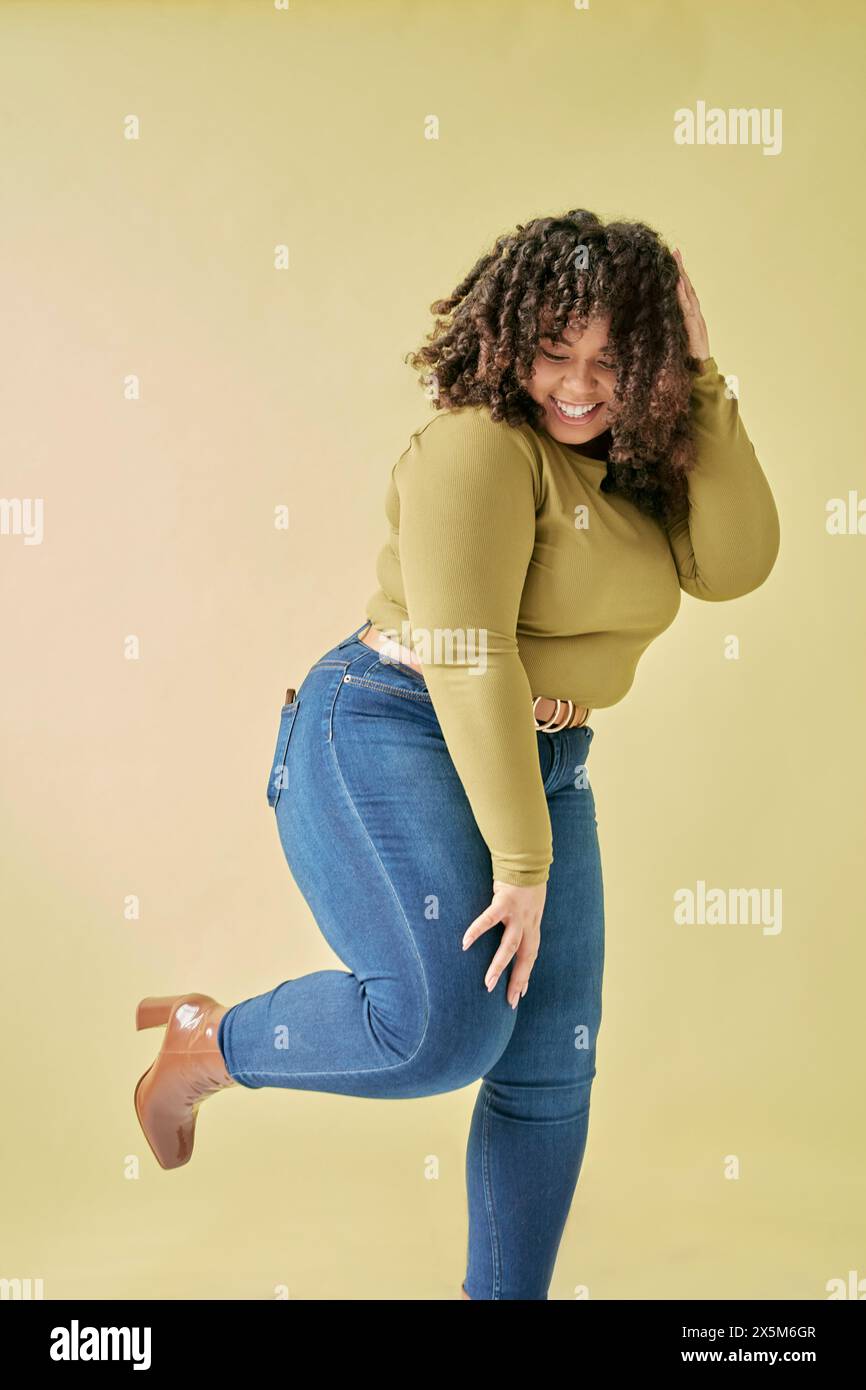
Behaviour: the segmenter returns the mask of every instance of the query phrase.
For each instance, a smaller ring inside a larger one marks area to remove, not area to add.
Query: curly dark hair
[[[613,399],[609,404],[610,432],[607,473],[601,490],[623,494],[644,512],[665,522],[688,506],[686,476],[695,461],[695,445],[689,425],[690,375],[701,364],[691,356],[676,289],[679,271],[676,260],[655,231],[641,222],[603,221],[590,212],[579,208],[557,216],[537,218],[498,238],[447,298],[435,301],[429,308],[438,318],[423,347],[403,359],[422,374],[420,382],[438,409],[484,404],[494,419],[539,428],[545,411],[526,390],[541,337],[554,337],[572,326],[583,329],[591,318],[610,313],[609,343],[618,370]]]

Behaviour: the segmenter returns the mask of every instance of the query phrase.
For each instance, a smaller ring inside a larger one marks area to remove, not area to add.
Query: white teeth
[[[580,418],[595,409],[599,402],[584,406],[576,406],[568,404],[553,398],[561,412],[573,418]]]

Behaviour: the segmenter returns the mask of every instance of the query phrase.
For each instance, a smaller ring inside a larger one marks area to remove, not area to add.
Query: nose
[[[564,373],[563,378],[563,386],[564,390],[577,396],[586,397],[592,394],[598,387],[598,381],[590,364],[581,365],[577,363],[571,363]]]

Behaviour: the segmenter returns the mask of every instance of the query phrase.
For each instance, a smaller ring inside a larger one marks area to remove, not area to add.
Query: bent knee
[[[569,1079],[538,1076],[538,1080],[526,1081],[517,1084],[490,1077],[485,1078],[484,1086],[492,1114],[498,1118],[542,1124],[581,1123],[588,1115],[595,1069],[594,1064],[591,1068],[578,1071]]]

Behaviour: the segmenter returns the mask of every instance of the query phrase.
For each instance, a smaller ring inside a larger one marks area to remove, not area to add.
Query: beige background
[[[677,623],[648,650],[627,700],[595,714],[591,772],[602,838],[607,915],[605,1004],[587,1155],[550,1298],[826,1298],[829,1279],[866,1276],[863,1073],[863,536],[828,536],[826,502],[863,488],[862,13],[858,3],[596,3],[304,3],[272,4],[0,4],[2,115],[3,497],[44,497],[44,543],[3,535],[3,1127],[1,1277],[43,1278],[45,1296],[202,1298],[421,1299],[456,1298],[465,1257],[464,1142],[476,1088],[402,1104],[270,1089],[217,1096],[201,1113],[194,1161],[174,1173],[158,1169],[133,1118],[132,1089],[162,1036],[133,1031],[140,995],[200,989],[230,1003],[335,962],[287,871],[264,794],[283,689],[362,621],[384,535],[388,470],[430,408],[402,358],[428,331],[428,303],[449,291],[496,235],[522,219],[579,206],[648,221],[684,253],[721,371],[739,377],[741,412],[778,501],[783,545],[771,579],[747,598],[718,606],[684,597]],[[697,103],[783,109],[783,151],[674,145],[674,110]],[[703,879],[709,886],[782,890],[783,929],[675,924],[672,894]],[[141,919],[125,920],[125,895],[140,894]],[[140,376],[141,400],[123,399],[128,375]],[[274,246],[289,245],[289,270],[274,269]],[[441,120],[439,141],[423,138],[428,114]],[[127,635],[140,638],[140,660],[124,659]],[[277,505],[289,506],[288,532],[273,527]],[[130,113],[142,123],[137,142],[123,138]]]

